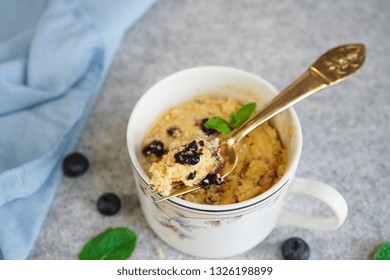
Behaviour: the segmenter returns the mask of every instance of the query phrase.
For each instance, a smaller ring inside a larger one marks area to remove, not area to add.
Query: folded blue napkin
[[[65,155],[74,150],[116,50],[125,31],[139,19],[152,5],[155,0],[36,0],[32,1],[20,0],[2,0],[0,4],[0,259],[23,259],[27,258],[41,227],[61,181],[62,176],[61,163]]]

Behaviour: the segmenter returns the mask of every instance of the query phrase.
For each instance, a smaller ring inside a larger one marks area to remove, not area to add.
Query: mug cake
[[[270,123],[266,122],[255,129],[237,144],[236,148],[239,158],[236,168],[223,180],[215,171],[221,163],[218,147],[218,137],[220,132],[206,126],[207,121],[214,117],[228,119],[231,114],[238,111],[244,104],[230,97],[218,94],[210,94],[195,97],[191,100],[168,109],[159,116],[151,126],[144,137],[142,145],[143,149],[140,158],[142,168],[151,179],[150,183],[157,187],[162,195],[168,195],[174,182],[180,181],[189,186],[198,184],[203,187],[196,191],[182,195],[182,199],[196,203],[213,205],[232,204],[250,199],[264,192],[274,185],[284,174],[287,161],[287,151],[283,146],[276,131]]]

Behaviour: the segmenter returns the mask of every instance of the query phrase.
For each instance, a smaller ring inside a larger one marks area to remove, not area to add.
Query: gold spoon
[[[365,59],[365,46],[362,44],[350,44],[337,47],[328,51],[316,60],[314,64],[296,80],[263,107],[260,112],[242,126],[236,130],[229,136],[221,139],[220,145],[222,160],[221,168],[216,171],[223,179],[234,170],[238,160],[238,156],[235,149],[237,143],[249,133],[257,127],[277,114],[292,106],[307,97],[329,86],[331,86],[348,78],[362,66]],[[155,202],[159,202],[170,198],[200,189],[200,185],[194,186],[185,186],[172,192],[167,196],[155,197]],[[149,194],[153,196],[157,192],[149,189]],[[173,187],[176,187],[181,184],[177,184]]]

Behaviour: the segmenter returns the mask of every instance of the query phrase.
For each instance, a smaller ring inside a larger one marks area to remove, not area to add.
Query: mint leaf
[[[381,245],[381,246],[376,252],[374,256],[374,260],[390,260],[390,242],[386,242]]]
[[[253,113],[254,112],[256,107],[256,103],[252,102],[245,105],[240,108],[237,112],[238,113],[232,113],[229,115],[230,123],[219,117],[212,117],[214,118],[208,120],[204,125],[205,127],[210,129],[214,129],[225,134],[229,133],[231,130],[231,128],[237,128],[244,124],[250,117]]]
[[[231,130],[228,123],[223,119],[219,117],[214,117],[210,119],[204,124],[206,128],[209,128],[217,130],[217,131],[222,133],[225,134],[229,133]]]
[[[125,260],[129,258],[133,251],[135,247],[136,243],[136,234],[132,231],[125,227],[119,227],[117,228],[110,228],[99,234],[91,239],[85,244],[78,257],[81,260]]]
[[[229,118],[230,120],[230,125],[235,128],[237,128],[243,125],[251,116],[255,110],[256,106],[256,103],[252,102],[243,106],[235,113],[230,114]]]

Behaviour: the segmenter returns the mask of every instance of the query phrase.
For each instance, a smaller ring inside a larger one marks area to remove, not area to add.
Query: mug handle
[[[295,178],[290,187],[287,196],[290,196],[298,194],[302,194],[311,196],[323,202],[329,206],[334,213],[334,215],[330,217],[312,216],[301,214],[299,214],[283,210],[277,221],[277,226],[291,226],[312,229],[326,230],[327,231],[336,229],[344,223],[348,212],[348,207],[346,202],[342,195],[332,187],[324,183],[311,179]]]

